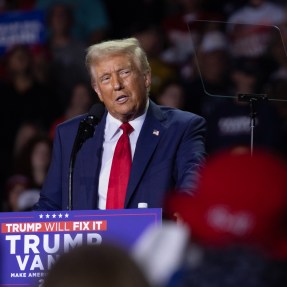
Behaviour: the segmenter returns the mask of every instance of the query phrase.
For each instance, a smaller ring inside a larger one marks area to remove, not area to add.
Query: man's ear
[[[151,84],[151,73],[149,72],[144,75],[145,79],[145,84],[146,88],[150,88]]]
[[[101,102],[103,102],[103,100],[100,92],[96,84],[97,83],[92,83],[92,87],[93,89],[97,94]]]

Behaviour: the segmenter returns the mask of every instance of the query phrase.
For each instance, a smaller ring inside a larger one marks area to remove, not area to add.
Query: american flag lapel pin
[[[153,130],[153,135],[159,136],[159,131],[157,130]]]

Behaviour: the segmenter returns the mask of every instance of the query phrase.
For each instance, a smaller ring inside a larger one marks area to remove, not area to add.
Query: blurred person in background
[[[36,121],[44,127],[47,128],[55,115],[55,111],[57,111],[57,100],[54,95],[48,87],[37,80],[34,73],[33,64],[33,54],[30,48],[24,45],[16,45],[11,48],[5,56],[6,63],[5,70],[5,85],[3,94],[12,106],[5,106],[12,110],[11,111],[7,110],[6,112],[14,122],[10,122],[11,125],[14,124],[12,131],[16,126],[18,129],[20,121],[31,120]]]
[[[152,287],[136,262],[129,253],[128,251],[117,245],[110,243],[102,243],[98,245],[84,245],[76,247],[65,253],[62,253],[55,263],[51,267],[46,277],[44,278],[43,287],[116,287]]]
[[[41,9],[48,12],[52,6],[61,4],[65,6],[69,6],[74,16],[74,24],[72,28],[72,37],[75,39],[84,43],[84,45],[89,45],[93,43],[96,43],[105,39],[109,28],[109,20],[106,8],[104,1],[100,0],[35,0],[35,9]]]
[[[54,121],[51,126],[49,130],[49,135],[51,139],[54,139],[55,131],[56,127],[61,123],[67,120],[82,114],[84,114],[88,112],[94,102],[94,101],[91,88],[86,83],[82,83],[78,82],[80,83],[74,84],[70,101],[63,114]]]
[[[26,176],[29,180],[30,184],[30,188],[36,189],[40,192],[46,177],[49,165],[50,165],[52,149],[52,142],[48,136],[49,135],[35,135],[24,145],[18,155],[15,159],[14,166],[14,173]]]
[[[30,139],[38,135],[46,134],[46,130],[43,129],[43,127],[32,121],[23,121],[19,127],[16,133],[14,142],[13,147],[13,158],[12,160],[16,158]]]
[[[150,93],[151,99],[158,94],[160,90],[162,85],[167,81],[175,79],[178,73],[177,69],[173,66],[168,63],[164,62],[161,58],[163,52],[166,44],[166,40],[163,32],[161,27],[155,25],[145,21],[146,22],[137,22],[128,30],[134,37],[138,39],[141,45],[146,52],[149,59],[150,66],[153,72],[152,75],[152,80],[150,89]]]
[[[190,198],[182,194],[177,194],[167,198],[167,205],[171,218],[176,213],[180,219],[180,223],[189,228],[190,233],[189,250],[185,253],[182,265],[170,277],[170,281],[163,286],[173,287],[196,286],[200,287],[211,286],[218,287],[243,286],[262,287],[287,286],[287,227],[286,223],[287,213],[287,185],[286,181],[287,165],[286,158],[283,159],[276,154],[263,149],[256,149],[252,156],[248,151],[237,152],[227,149],[209,157],[202,171],[196,194]]]
[[[170,5],[172,5],[173,10],[162,20],[162,24],[163,30],[166,35],[169,44],[163,54],[163,59],[167,62],[172,64],[176,66],[182,65],[193,53],[193,45],[192,38],[197,39],[199,35],[196,25],[193,27],[192,31],[188,31],[188,24],[194,20],[201,20],[204,13],[201,8],[200,1],[196,0],[181,0],[177,1],[172,1]]]
[[[75,25],[74,16],[75,12],[69,4],[59,3],[55,3],[48,8],[47,15],[47,27],[48,29],[47,48],[50,52],[50,82],[53,87],[53,92],[59,100],[61,113],[64,112],[69,104],[70,99],[75,83],[80,82],[90,84],[88,72],[84,64],[85,56],[85,49],[86,45],[84,41],[75,38],[72,33],[72,30]]]
[[[286,20],[286,14],[282,5],[278,3],[273,3],[273,1],[263,0],[250,0],[241,7],[232,12],[227,19],[227,30],[231,40],[231,48],[232,54],[236,57],[260,57],[265,54],[272,38],[272,34],[275,29],[273,28],[283,24]]]
[[[202,20],[222,20],[223,16],[222,13],[218,12],[203,10],[202,1],[198,0],[177,0],[175,1],[170,1],[170,13],[165,16],[162,20],[161,25],[166,38],[167,38],[168,43],[163,52],[161,58],[164,62],[171,64],[179,70],[181,70],[193,55],[194,51],[194,46],[198,44],[199,37],[203,32],[203,26],[197,21]],[[214,29],[216,26],[215,21],[210,25],[207,21],[204,29]]]
[[[187,97],[185,88],[183,84],[182,84],[180,80],[171,80],[166,82],[161,86],[161,87],[155,99],[154,99],[158,104],[183,110],[187,110],[186,103],[186,97]]]
[[[191,60],[189,65],[190,73],[184,77],[185,88],[187,92],[187,100],[186,104],[188,110],[199,114],[205,117],[210,113],[218,99],[215,95],[226,95],[229,90],[230,82],[229,72],[230,68],[230,60],[228,47],[229,43],[228,40],[223,32],[219,30],[215,30],[213,31],[208,31],[202,35],[195,53]]]
[[[269,93],[271,97],[275,99],[274,104],[278,112],[278,113],[280,120],[280,130],[281,138],[280,142],[279,151],[281,153],[285,156],[287,155],[287,92],[287,78],[282,77],[275,77],[270,81],[269,86]]]
[[[1,207],[2,211],[6,212],[21,211],[18,204],[19,198],[22,193],[29,188],[29,180],[26,176],[22,175],[15,174],[8,177],[7,178],[5,183],[5,187],[4,191],[5,191],[3,198],[3,202]]]
[[[1,156],[0,169],[0,185],[5,191],[5,186],[7,182],[9,177],[13,174],[13,164],[15,159],[18,155],[22,149],[22,148],[27,142],[31,138],[37,134],[41,134],[45,132],[41,126],[36,123],[29,121],[23,121],[15,132],[14,140],[11,138],[8,143],[8,139],[6,138],[7,142],[4,139],[2,147],[0,151]],[[7,123],[7,118],[2,118],[1,123],[7,128],[11,128],[10,123]],[[3,202],[6,201],[3,191]],[[10,130],[12,135],[13,130]],[[2,206],[4,203],[0,205],[2,209]],[[1,113],[0,116],[1,118]]]
[[[23,211],[32,210],[33,205],[38,201],[41,189],[47,174],[48,168],[51,160],[52,148],[52,142],[48,135],[43,133],[36,133],[27,140],[12,160],[13,164],[11,174],[6,182],[6,194],[7,192],[6,205],[5,210],[10,211]]]
[[[232,66],[230,73],[231,80],[233,84],[225,98],[218,98],[217,102],[213,104],[213,109],[204,116],[208,119],[207,136],[207,149],[210,154],[226,148],[238,148],[251,149],[251,116],[255,121],[253,146],[266,148],[276,152],[280,152],[280,143],[282,138],[280,130],[281,128],[281,122],[278,111],[272,102],[262,99],[254,102],[252,108],[248,100],[243,101],[238,99],[239,94],[255,95],[258,94],[267,94],[265,90],[266,78],[265,72],[262,61],[248,57],[236,59]]]

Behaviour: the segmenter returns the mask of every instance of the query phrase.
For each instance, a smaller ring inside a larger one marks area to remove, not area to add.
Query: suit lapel
[[[151,101],[147,113],[146,118],[143,124],[142,129],[139,135],[133,160],[131,172],[125,202],[125,207],[127,206],[130,199],[140,181],[143,174],[149,163],[155,149],[160,139],[163,132],[164,132],[164,128],[161,122],[165,119],[160,109]]]

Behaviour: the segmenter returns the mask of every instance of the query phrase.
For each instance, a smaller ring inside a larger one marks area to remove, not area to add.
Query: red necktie
[[[124,208],[124,204],[125,198],[130,172],[132,160],[130,143],[129,138],[129,134],[133,131],[133,127],[128,123],[124,123],[119,127],[123,130],[123,134],[120,137],[116,145],[114,153],[113,158],[110,175],[107,196],[106,209],[120,209]]]

